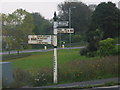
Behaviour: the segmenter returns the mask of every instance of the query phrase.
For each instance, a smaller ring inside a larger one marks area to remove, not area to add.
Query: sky
[[[24,9],[29,12],[32,13],[32,12],[36,12],[40,13],[43,17],[47,19],[51,19],[53,16],[54,11],[57,11],[57,5],[60,3],[66,1],[64,0],[2,0],[0,3],[0,10],[1,12],[6,14],[14,12],[15,10],[20,8]],[[119,1],[120,1],[120,0],[78,0],[78,1],[82,1],[84,3],[88,5],[91,4],[99,4],[101,2],[105,2],[112,1],[113,3],[117,3]],[[69,0],[72,1],[74,0]]]

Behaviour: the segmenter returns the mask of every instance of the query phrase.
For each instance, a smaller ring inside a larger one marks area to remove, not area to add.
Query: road
[[[85,90],[120,90],[120,86],[119,85],[113,86],[109,86],[95,87],[97,84],[97,86],[100,85],[104,85],[105,83],[116,82],[120,82],[119,79],[120,78],[111,78],[107,79],[93,80],[89,81],[77,82],[65,84],[60,84],[47,86],[33,87],[29,87],[25,86],[27,87],[21,87],[24,88],[30,88],[31,90],[31,88],[35,90],[44,89],[48,88],[47,89],[53,88],[52,89],[54,90],[55,87],[55,89],[57,88],[61,89],[60,88],[64,89],[67,88],[67,89],[72,88],[73,90],[76,89],[74,90],[79,90],[80,88],[84,88],[90,86],[94,86],[94,87],[87,89],[82,89]]]
[[[111,78],[109,79],[95,80],[90,81],[78,82],[67,84],[61,84],[48,86],[34,87],[37,88],[65,88],[78,87],[83,87],[91,85],[95,86],[93,85],[99,85],[110,82],[118,82],[118,78]],[[95,87],[94,89],[96,89]]]
[[[36,49],[32,50],[26,50],[20,51],[20,53],[24,53],[37,52],[42,52],[53,51],[53,49],[46,49],[48,50],[40,49]],[[80,46],[82,47],[77,47],[65,48],[57,48],[60,49],[78,49],[86,47],[84,46]],[[0,55],[4,55],[9,54],[8,52],[0,52]],[[11,54],[13,54],[17,53],[17,51],[10,51]]]
[[[52,51],[54,49],[46,49],[48,50],[40,49],[36,49],[32,50],[26,50],[20,51],[20,53],[24,53],[37,52],[43,52]],[[82,47],[77,47],[65,48],[57,48],[60,49],[75,49],[84,48],[86,46],[80,46]],[[9,54],[9,53],[9,52],[4,52],[0,52],[0,55],[4,55]],[[10,52],[12,54],[14,54],[18,52],[16,51],[12,51]],[[116,45],[120,45],[120,44],[116,44]]]
[[[116,85],[114,86],[110,86],[100,87],[92,88],[92,90],[120,90],[120,85]]]

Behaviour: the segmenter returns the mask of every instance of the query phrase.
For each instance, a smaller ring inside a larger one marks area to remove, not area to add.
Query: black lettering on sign
[[[40,41],[39,39],[38,44],[48,44],[48,42],[42,42],[42,40]]]
[[[31,38],[31,40],[37,40],[37,38]]]

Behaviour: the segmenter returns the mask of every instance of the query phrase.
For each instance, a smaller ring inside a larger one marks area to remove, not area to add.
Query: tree
[[[90,27],[90,30],[95,30],[96,28],[100,28],[100,31],[101,29],[104,33],[104,38],[113,37],[118,37],[118,36],[120,33],[120,10],[116,7],[114,3],[110,2],[107,3],[103,2],[98,5],[93,13],[92,18],[92,23]]]
[[[9,22],[12,20],[12,16],[10,14],[10,16],[5,14],[1,14],[2,16],[2,38],[3,36],[2,41],[2,45],[3,49],[2,47],[3,51],[5,49],[9,51],[9,55],[10,53],[11,48],[12,50],[12,43],[11,36],[12,38],[11,32],[11,28],[13,28],[13,25]]]
[[[89,52],[96,51],[98,48],[98,42],[102,39],[104,34],[103,33],[101,30],[97,29],[94,31],[90,32],[86,34],[87,38],[88,45],[87,48]]]
[[[18,52],[19,54],[19,50],[23,49],[24,48],[28,48],[29,46],[27,43],[28,39],[28,35],[31,34],[33,34],[32,31],[34,27],[32,15],[31,17],[31,14],[26,11],[22,9],[17,9],[16,11],[11,14],[8,15],[5,22],[4,21],[3,28],[3,33],[4,31],[3,35],[7,38],[5,39],[9,38],[10,39],[6,40],[7,44],[10,46],[8,42],[8,41],[12,43],[11,45],[13,45],[9,48],[13,49],[18,50]]]
[[[45,17],[43,17],[38,13],[34,13],[30,14],[32,15],[35,26],[33,30],[33,31],[36,35],[45,34],[51,34],[52,32],[52,26],[50,22],[47,20],[43,18]]]
[[[87,38],[88,45],[87,46],[87,47],[80,50],[80,54],[82,55],[86,55],[92,57],[94,57],[97,52],[96,51],[98,50],[99,46],[99,42],[103,37],[103,32],[101,30],[97,29],[94,31],[92,31],[86,34]]]
[[[89,24],[90,24],[92,12],[89,8],[88,6],[83,3],[78,1],[74,2],[64,1],[66,2],[58,4],[58,12],[59,10],[58,15],[58,21],[69,21],[69,9],[71,12],[71,27],[74,28],[75,32],[71,39],[72,39],[71,42],[74,43],[78,43],[80,39],[81,40],[83,41],[85,34],[85,33],[88,29]],[[62,35],[62,38],[61,39],[67,43],[69,43],[69,36],[70,38],[69,34],[60,34],[60,38]],[[79,35],[81,36],[77,38],[79,40],[76,40],[76,36],[80,36]],[[58,38],[59,40],[59,37]]]
[[[59,13],[58,17],[60,21],[61,20],[66,21],[64,20],[68,21],[69,19],[69,8],[71,8],[71,24],[72,26],[75,30],[75,34],[81,34],[81,35],[85,33],[88,29],[88,27],[90,23],[92,11],[88,8],[88,6],[81,2],[63,2],[65,3],[60,3],[58,6]]]

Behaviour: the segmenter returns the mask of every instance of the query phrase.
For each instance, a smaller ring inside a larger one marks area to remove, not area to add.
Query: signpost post
[[[53,44],[54,48],[54,59],[53,74],[53,81],[55,84],[58,83],[58,77],[57,79],[58,74],[57,69],[57,34],[60,33],[71,33],[69,34],[74,33],[74,29],[72,28],[58,28],[57,29],[58,25],[64,26],[62,25],[68,26],[68,22],[66,20],[63,24],[62,22],[64,21],[58,23],[57,21],[56,12],[54,13],[54,17],[53,20],[54,18],[53,29],[54,29],[53,32],[54,35],[28,35],[28,44]]]
[[[53,73],[54,79],[53,77],[53,82],[56,83],[58,82],[57,77],[57,25],[58,27],[57,21],[56,12],[55,11],[54,16],[53,20],[54,18],[54,23],[53,27],[54,29],[53,33],[54,33],[53,39],[54,51],[54,68]]]

